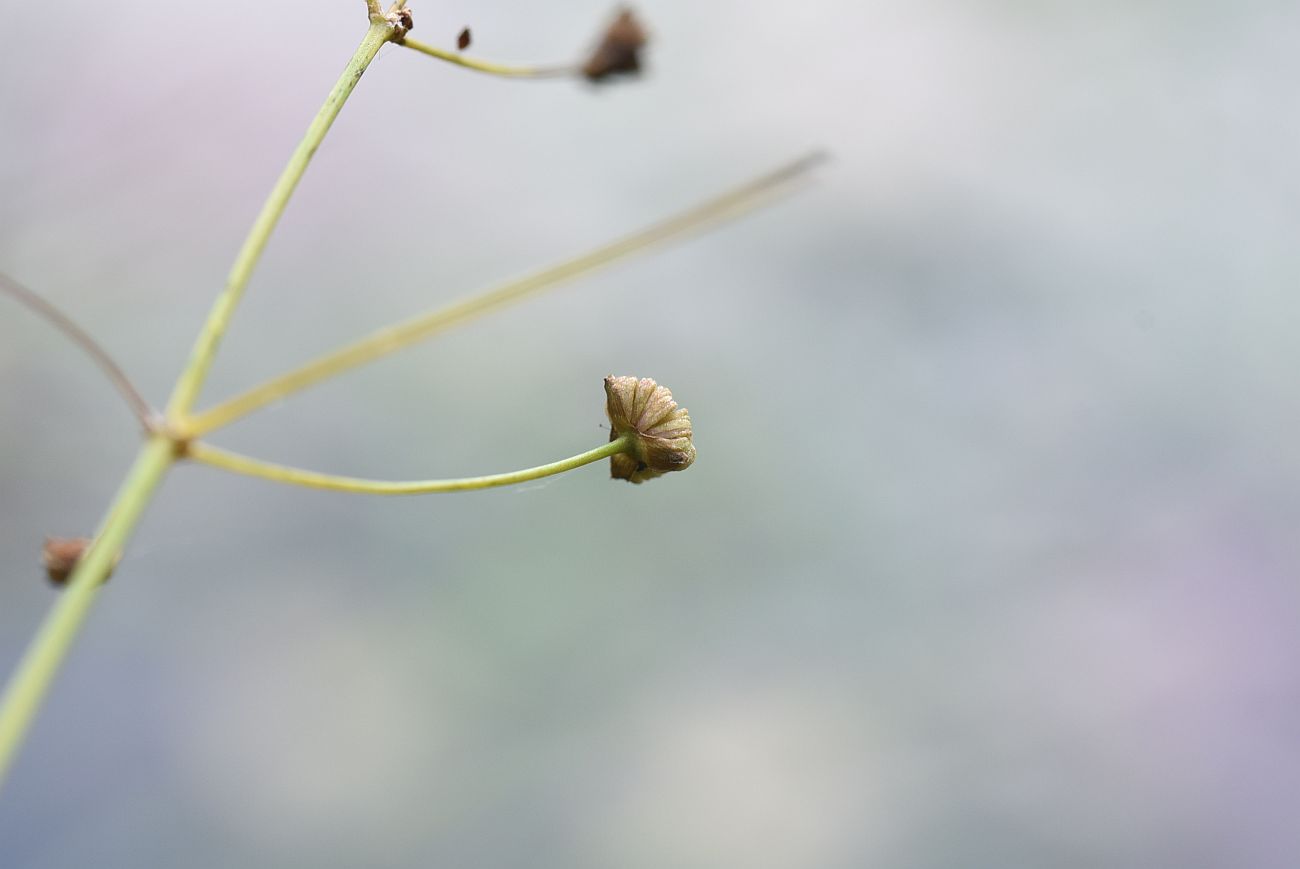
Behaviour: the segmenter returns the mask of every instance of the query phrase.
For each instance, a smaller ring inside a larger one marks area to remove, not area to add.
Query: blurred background
[[[313,468],[392,479],[486,473],[553,461],[604,441],[602,376],[633,373],[667,383],[695,419],[699,460],[690,471],[634,488],[593,467],[521,489],[391,500],[290,489],[186,465],[169,477],[80,639],[0,799],[0,865],[8,867],[862,867],[1279,867],[1300,865],[1299,395],[1300,259],[1300,124],[1295,109],[1300,8],[1293,3],[1018,3],[1005,0],[815,0],[800,4],[648,0],[637,7],[655,36],[643,80],[610,86],[491,79],[389,46],[362,80],[274,237],[204,393],[214,401],[370,329],[577,253],[822,145],[835,155],[809,187],[759,214],[478,321],[248,419],[213,439],[222,446]],[[111,350],[152,400],[162,403],[261,199],[366,28],[361,0],[25,5],[9,0],[0,102],[0,267],[69,311]],[[8,672],[56,596],[37,567],[42,535],[90,533],[138,446],[134,423],[91,364],[44,324],[0,298],[0,661]],[[448,47],[469,24],[476,56],[507,62],[559,62],[583,53],[612,11],[607,1],[441,3],[413,5],[416,37]]]

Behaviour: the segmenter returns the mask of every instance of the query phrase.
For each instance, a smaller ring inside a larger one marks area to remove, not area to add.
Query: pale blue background
[[[295,399],[222,434],[221,444],[311,467],[392,478],[489,472],[553,460],[603,440],[600,379],[611,371],[660,378],[693,411],[700,459],[691,471],[634,489],[593,468],[522,490],[387,501],[285,489],[186,466],[170,477],[78,644],[0,801],[0,866],[46,867],[1293,867],[1300,864],[1299,390],[1300,166],[1300,6],[1281,2],[1026,3],[1005,1],[646,2],[640,7],[656,36],[647,80],[601,91],[566,82],[500,82],[387,48],[321,151],[241,308],[205,395],[219,398],[361,332],[566,256],[664,215],[818,145],[837,157],[809,190],[745,221],[542,297]],[[0,98],[0,266],[78,316],[118,357],[152,399],[162,401],[260,200],[365,28],[360,1],[4,3]],[[42,535],[91,530],[136,448],[133,424],[90,365],[41,323],[0,299],[0,661],[8,670],[54,598],[35,565]],[[549,4],[444,0],[415,5],[416,36],[446,45],[469,23],[480,55],[506,61],[560,61],[587,44],[609,7],[604,0]]]

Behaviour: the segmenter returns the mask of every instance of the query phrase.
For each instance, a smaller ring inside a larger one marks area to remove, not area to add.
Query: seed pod
[[[651,379],[612,375],[605,378],[607,401],[606,411],[611,425],[611,441],[626,435],[632,435],[631,450],[611,457],[611,477],[639,484],[667,472],[683,470],[693,464],[696,454],[692,441],[692,428],[688,410],[678,406],[669,390]]]
[[[617,74],[635,74],[640,72],[640,51],[648,42],[647,32],[629,9],[623,9],[604,33],[599,43],[582,67],[582,73],[590,81],[597,82]]]
[[[394,39],[399,42],[414,26],[412,13],[410,9],[406,8],[398,10],[393,10],[384,17],[395,30]]]
[[[468,27],[464,27],[457,37],[457,49],[463,51],[470,47],[472,39],[471,31]]]
[[[62,538],[46,536],[42,551],[42,559],[49,581],[56,586],[65,585],[71,573],[92,542],[89,538]]]
[[[66,585],[72,573],[94,541],[90,538],[63,538],[47,536],[42,549],[42,562],[51,585],[60,586]],[[120,551],[102,581],[107,582],[121,557]]]

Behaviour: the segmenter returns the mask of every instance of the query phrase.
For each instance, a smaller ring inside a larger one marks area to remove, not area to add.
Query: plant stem
[[[413,39],[408,36],[396,42],[398,44],[435,58],[473,70],[502,77],[523,78],[550,78],[575,75],[580,67],[573,65],[529,66],[512,66],[470,58],[459,53],[446,50]]]
[[[156,432],[150,436],[108,511],[95,542],[74,570],[67,587],[46,617],[11,678],[0,701],[0,785],[103,582],[130,537],[153,492],[177,456],[177,445],[171,437]],[[234,263],[226,286],[213,307],[175,387],[167,409],[169,418],[184,417],[195,401],[213,361],[217,348],[271,233],[315,151],[367,67],[394,31],[388,22],[372,22],[369,30],[301,141],[265,203]]]
[[[175,445],[163,436],[153,435],[142,449],[106,516],[93,544],[75,568],[66,587],[28,648],[6,687],[0,706],[0,784],[4,781],[6,773],[58,669],[97,595],[104,580],[113,567],[156,488],[175,458]]]
[[[181,417],[190,410],[197,398],[215,357],[216,351],[267,243],[291,196],[326,134],[367,67],[383,45],[391,39],[394,31],[385,20],[371,23],[366,35],[294,152],[263,206],[234,262],[223,291],[218,297],[193,348],[186,368],[175,387],[167,409],[169,418]]]
[[[326,474],[299,469],[254,459],[198,442],[188,444],[187,456],[197,461],[229,471],[283,483],[313,488],[364,494],[387,495],[407,495],[467,491],[510,485],[548,477],[604,459],[627,450],[632,439],[624,436],[596,448],[563,460],[523,470],[484,476],[454,479],[411,481],[379,481]]]
[[[89,334],[55,306],[17,281],[0,273],[0,291],[24,305],[48,322],[92,358],[117,390],[146,431],[152,430],[158,414],[144,398],[115,360]]]
[[[227,425],[260,408],[317,383],[416,343],[446,328],[617,261],[715,221],[746,213],[790,182],[801,177],[825,157],[816,152],[641,231],[564,262],[436,310],[397,323],[315,359],[192,416],[175,420],[174,424],[186,437],[197,437]]]

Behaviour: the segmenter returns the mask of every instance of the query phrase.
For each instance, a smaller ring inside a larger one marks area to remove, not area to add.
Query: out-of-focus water
[[[183,466],[169,478],[89,623],[0,799],[0,866],[1067,867],[1295,866],[1300,860],[1300,649],[1297,280],[1300,276],[1299,8],[1286,3],[718,2],[664,0],[639,7],[656,35],[645,80],[610,88],[487,79],[390,46],[366,75],[291,205],[226,342],[205,396],[215,400],[364,331],[588,248],[820,145],[836,156],[811,187],[763,213],[465,327],[241,423],[214,440],[245,452],[343,473],[398,478],[483,473],[559,459],[603,441],[601,377],[613,372],[658,378],[692,411],[700,460],[688,472],[632,488],[595,467],[524,489],[396,501],[299,491]],[[266,190],[365,28],[360,1],[70,5],[10,7],[0,95],[0,266],[83,321],[160,403]],[[35,566],[42,535],[90,532],[136,448],[133,424],[94,370],[41,323],[0,298],[0,662],[9,669],[55,597]],[[415,6],[416,36],[447,46],[468,23],[479,55],[505,61],[563,60],[588,41],[609,8],[594,0],[552,5],[449,1]]]

